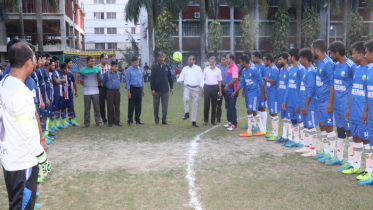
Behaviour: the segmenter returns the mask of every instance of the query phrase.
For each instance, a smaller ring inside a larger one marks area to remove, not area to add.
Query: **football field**
[[[337,171],[338,166],[328,166],[312,158],[302,157],[294,153],[294,148],[286,148],[273,142],[267,142],[264,137],[241,138],[237,135],[245,130],[240,127],[247,123],[247,115],[244,100],[240,95],[237,101],[238,131],[227,131],[223,126],[226,122],[226,110],[223,111],[222,123],[216,126],[203,124],[203,100],[201,96],[197,122],[200,128],[192,128],[190,120],[183,121],[182,87],[175,83],[174,94],[169,99],[168,120],[172,125],[154,125],[153,102],[148,82],[146,85],[146,93],[143,99],[141,120],[145,125],[132,124],[131,128],[127,126],[127,93],[122,82],[121,117],[122,127],[114,126],[110,129],[106,126],[99,128],[95,126],[92,109],[90,128],[72,127],[56,132],[57,137],[50,146],[48,154],[53,170],[38,188],[40,195],[36,202],[43,205],[41,209],[158,209],[162,210],[189,209],[223,210],[244,209],[371,209],[373,205],[373,186],[359,186],[354,175],[345,175]],[[78,83],[79,97],[75,99],[77,122],[83,126],[83,87]],[[3,174],[0,172],[0,209],[8,209],[8,199]],[[321,151],[322,142],[318,140],[318,151]],[[278,133],[282,134],[282,124],[280,124]],[[271,129],[269,119],[266,127]],[[361,164],[365,169],[365,158]],[[344,154],[347,160],[347,149]]]

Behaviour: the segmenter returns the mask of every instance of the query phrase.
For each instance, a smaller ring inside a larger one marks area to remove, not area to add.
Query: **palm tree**
[[[19,30],[20,36],[18,36],[22,39],[24,39],[24,31],[23,12],[23,3],[28,3],[28,0],[0,0],[1,10],[1,22],[4,22],[9,19],[8,18],[5,8],[6,7],[3,7],[4,4],[8,4],[13,6],[15,9],[17,6],[19,13],[19,19],[20,23]]]
[[[206,4],[205,0],[200,0],[200,24],[201,42],[201,65],[202,65],[206,56],[206,30],[205,32],[206,26]]]
[[[129,0],[125,8],[126,21],[132,21],[136,23],[139,21],[140,9],[143,7],[145,7],[147,11],[148,34],[149,48],[149,64],[153,63],[154,49],[153,50],[154,41],[153,39],[154,27],[156,20],[156,15],[161,11],[166,10],[170,11],[174,18],[176,17],[182,9],[183,9],[187,6],[188,2],[187,0]]]
[[[37,25],[38,43],[38,49],[39,51],[43,51],[43,33],[42,14],[42,1],[40,0],[35,0],[36,17]],[[47,0],[47,2],[49,9],[52,12],[54,12],[58,9],[57,0]]]

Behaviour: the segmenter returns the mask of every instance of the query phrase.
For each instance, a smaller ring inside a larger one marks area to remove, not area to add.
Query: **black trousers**
[[[9,199],[9,209],[13,210],[24,209],[21,207],[25,206],[24,210],[34,210],[36,198],[37,186],[37,181],[39,169],[39,165],[38,164],[25,170],[13,171],[7,171],[3,168],[4,177]]]
[[[117,89],[118,90],[107,89],[106,92],[107,108],[108,124],[116,124],[120,123],[120,102],[121,94],[119,90]]]
[[[217,110],[216,115],[217,121],[221,122],[219,121],[221,121],[222,111],[222,105],[225,93],[224,90],[225,85],[222,84],[221,88],[222,92],[222,97],[220,99],[217,103]],[[227,105],[225,102],[225,110],[227,110]]]
[[[130,86],[131,99],[129,99],[128,106],[128,123],[133,123],[133,113],[135,109],[135,120],[136,122],[140,122],[141,121],[140,119],[142,103],[142,87],[138,88],[133,86]]]
[[[103,123],[107,123],[106,112],[105,108],[106,94],[107,89],[104,87],[99,86],[99,96],[100,106],[100,110],[102,121]]]
[[[208,122],[209,117],[210,101],[211,103],[211,121],[212,123],[215,122],[216,118],[216,112],[217,100],[219,89],[219,85],[204,85],[204,122]]]

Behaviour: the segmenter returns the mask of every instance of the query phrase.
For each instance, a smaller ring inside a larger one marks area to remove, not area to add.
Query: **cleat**
[[[255,136],[262,136],[267,134],[265,133],[267,132],[263,131],[258,130],[257,132],[252,135]]]
[[[279,137],[277,141],[274,142],[278,143],[282,143],[286,140],[282,137],[280,137],[280,139]]]
[[[232,126],[233,125],[229,122],[223,126],[226,128],[228,128]]]
[[[324,157],[326,154],[324,151],[323,152],[313,156],[313,158],[319,159]]]
[[[265,138],[269,138],[274,137],[273,131],[272,133],[271,131],[269,134],[268,132],[266,136],[265,134]]]
[[[53,138],[48,136],[44,136],[46,140],[53,141],[55,139]]]
[[[285,145],[285,147],[294,147],[298,146],[298,143],[297,143],[293,141],[291,141],[291,142]]]
[[[274,141],[278,140],[278,137],[272,136],[274,137],[268,138],[267,137],[267,141]]]
[[[356,169],[356,168],[352,166],[352,167],[347,168],[346,170],[342,171],[342,173],[347,174],[357,174],[361,173],[361,169]]]
[[[38,197],[40,195],[39,192],[36,192],[36,197]]]
[[[348,162],[344,164],[339,168],[336,170],[341,171],[343,171],[347,169],[348,168],[352,167],[352,165]]]
[[[252,133],[257,133],[260,129],[261,128],[257,127],[253,126],[252,129]],[[265,132],[267,131],[263,131]],[[266,134],[267,133],[265,133],[265,134]]]
[[[323,158],[319,158],[318,161],[320,162],[324,162],[324,163],[328,160],[332,159],[332,157],[328,154],[326,154]]]
[[[310,152],[310,149],[306,147],[303,147],[295,151],[296,154],[303,154],[308,152],[309,150]]]
[[[292,141],[288,140],[290,139],[285,139],[283,143],[280,145],[284,146]]]
[[[46,144],[49,145],[53,142],[49,140],[45,140]]]
[[[55,126],[54,126],[50,129],[53,129],[55,131],[59,131],[59,129]]]
[[[372,173],[371,175],[368,171],[364,171],[361,175],[357,176],[356,179],[361,180],[367,180],[372,178]]]
[[[253,136],[253,134],[248,132],[247,129],[246,131],[238,135],[241,137],[249,137]]]
[[[68,124],[71,125],[74,123],[71,121],[69,121]]]
[[[305,157],[311,157],[316,153],[311,151],[311,150],[308,150],[308,151],[300,156]]]
[[[68,126],[61,125],[57,127],[59,128],[57,129],[66,129],[67,127]]]
[[[41,204],[35,203],[35,207],[33,208],[38,209],[42,207],[42,205]]]
[[[72,126],[76,127],[80,127],[80,125],[76,123],[72,123]]]
[[[297,142],[296,149],[296,150],[304,146],[304,145],[299,142],[298,144]]]
[[[247,129],[248,128],[248,124],[245,125],[240,128],[244,129]]]
[[[47,131],[50,133],[52,133],[56,131],[52,128]]]
[[[370,179],[358,181],[359,184],[364,185],[373,185],[373,178],[370,178]]]
[[[340,160],[336,157],[332,158],[331,160],[327,161],[326,160],[326,165],[342,165],[344,161],[342,160]]]
[[[239,128],[236,126],[232,125],[231,127],[227,128],[228,130],[232,131],[233,130],[237,130]]]

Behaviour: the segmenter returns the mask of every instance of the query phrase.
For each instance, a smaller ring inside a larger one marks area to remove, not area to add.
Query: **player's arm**
[[[350,105],[351,105],[351,94],[349,97],[348,105],[344,116],[346,121],[349,121]],[[368,104],[368,101],[367,102]],[[364,109],[365,111],[365,108]]]
[[[278,76],[278,71],[272,71],[272,74],[273,80],[269,79],[270,78],[264,77],[263,79],[270,83],[270,84],[275,85],[277,84]]]
[[[100,71],[99,73],[97,73],[98,86],[99,85],[102,83],[102,75]]]
[[[184,80],[185,74],[185,70],[183,69],[180,74],[178,79],[177,80],[178,84],[181,85]]]
[[[73,81],[74,90],[75,94],[75,97],[78,97],[78,93],[76,81]]]
[[[79,74],[79,79],[80,83],[84,88],[84,75],[83,74]]]
[[[310,72],[307,76],[307,84],[309,84],[306,90],[307,97],[306,100],[302,114],[305,115],[307,115],[308,109],[309,104],[316,91],[315,86],[316,88],[316,75],[312,72]]]
[[[369,106],[368,102],[368,98],[367,97],[366,102],[364,109],[362,118],[362,122],[365,124],[367,124],[368,112]]]
[[[334,106],[333,108],[334,94],[334,66],[329,66],[328,71],[329,69],[328,73],[328,77],[330,84],[329,95],[330,93],[329,97],[329,101],[327,105],[326,109],[329,114],[333,112]]]
[[[240,82],[237,88],[231,95],[232,98],[236,97],[235,96],[241,89],[243,87],[246,85],[245,82],[244,74],[243,76],[242,74]]]

